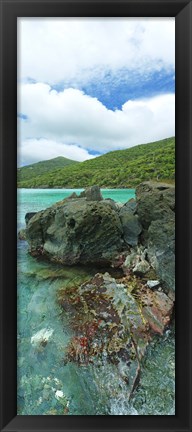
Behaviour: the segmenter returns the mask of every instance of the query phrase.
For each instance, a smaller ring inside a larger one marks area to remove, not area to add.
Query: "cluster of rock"
[[[174,186],[161,183],[144,182],[136,188],[136,200],[131,200],[122,205],[110,199],[103,199],[99,187],[95,186],[88,188],[78,196],[74,192],[70,197],[59,202],[47,209],[39,212],[26,214],[26,231],[19,234],[21,239],[25,235],[30,247],[30,253],[34,256],[43,255],[54,261],[69,265],[78,264],[94,264],[104,266],[120,266],[125,270],[132,268],[135,273],[142,275],[148,272],[150,268],[154,269],[158,277],[164,283],[168,290],[174,290],[175,280],[175,211],[175,190]]]
[[[103,199],[99,187],[95,186],[87,189],[78,196],[74,193],[68,198],[43,211],[26,214],[26,229],[18,235],[29,242],[30,253],[34,256],[42,255],[53,261],[67,265],[80,264],[93,264],[121,270],[121,277],[116,280],[107,273],[98,273],[89,281],[81,285],[77,285],[61,292],[58,299],[60,306],[71,315],[72,326],[75,334],[68,346],[65,361],[73,361],[82,365],[107,361],[116,365],[123,380],[127,383],[128,397],[130,397],[139,380],[140,363],[149,342],[154,334],[162,334],[170,321],[174,304],[175,266],[175,190],[174,186],[161,183],[144,182],[136,188],[136,200],[131,200],[123,205],[110,199]],[[43,329],[31,338],[32,345],[43,350],[52,334],[51,330]]]

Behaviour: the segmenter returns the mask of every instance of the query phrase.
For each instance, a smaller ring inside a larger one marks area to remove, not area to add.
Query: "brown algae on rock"
[[[131,278],[125,276],[117,281],[107,273],[103,274],[98,273],[90,280],[79,286],[68,287],[67,289],[60,290],[58,294],[58,302],[61,308],[69,314],[74,334],[69,343],[67,348],[67,352],[64,362],[74,362],[81,366],[86,366],[91,363],[96,364],[103,364],[106,362],[116,365],[120,377],[127,385],[127,393],[129,398],[139,382],[140,370],[140,363],[145,353],[146,347],[151,340],[154,334],[161,334],[170,320],[173,307],[173,303],[164,293],[154,292],[141,283],[140,279],[133,276],[133,283],[134,287],[129,288],[129,283],[131,286]]]

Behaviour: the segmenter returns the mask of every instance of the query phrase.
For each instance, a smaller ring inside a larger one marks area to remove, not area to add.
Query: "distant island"
[[[175,137],[147,144],[138,145],[128,149],[112,151],[108,153],[87,161],[81,162],[74,161],[63,157],[58,157],[53,159],[32,164],[24,167],[18,168],[17,174],[18,182],[18,188],[82,188],[94,185],[96,184],[103,188],[135,188],[139,183],[150,180],[163,181],[174,183],[175,175]]]

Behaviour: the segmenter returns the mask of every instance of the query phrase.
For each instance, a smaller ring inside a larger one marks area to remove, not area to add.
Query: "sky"
[[[60,156],[79,161],[90,159],[110,151],[122,149],[170,137],[175,135],[175,18],[31,18],[18,18],[18,167]]]

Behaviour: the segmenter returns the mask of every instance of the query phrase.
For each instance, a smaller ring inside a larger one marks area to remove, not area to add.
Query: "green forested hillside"
[[[18,186],[25,188],[39,188],[43,187],[52,188],[60,187],[67,188],[82,188],[96,184],[102,187],[120,188],[121,187],[134,187],[141,182],[147,180],[174,181],[175,175],[175,137],[152,143],[140,145],[124,150],[119,150],[111,152],[93,159],[56,170],[34,178],[27,181],[22,181],[18,176]]]
[[[26,166],[19,168],[18,169],[18,181],[26,181],[48,173],[48,172],[53,171],[56,169],[62,168],[69,165],[77,163],[78,162],[60,156],[53,159],[42,161]]]

